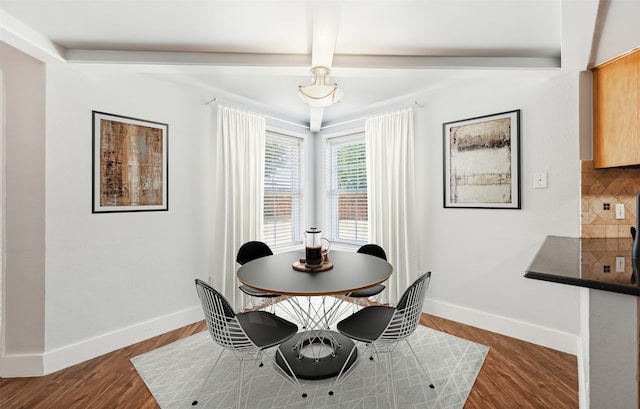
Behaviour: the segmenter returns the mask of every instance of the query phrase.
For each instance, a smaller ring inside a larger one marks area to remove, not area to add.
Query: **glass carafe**
[[[305,266],[312,269],[314,268],[318,268],[322,266],[322,243],[321,230],[313,227],[305,232]]]

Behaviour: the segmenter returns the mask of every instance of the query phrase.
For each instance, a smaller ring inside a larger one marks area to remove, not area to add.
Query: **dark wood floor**
[[[426,326],[486,345],[491,348],[464,409],[578,409],[578,382],[576,357],[515,339],[429,315],[424,314],[420,322]],[[0,379],[0,409],[71,409],[75,408],[108,409],[121,408],[144,409],[159,408],[129,360],[133,357],[206,329],[203,321],[133,345],[43,377]]]
[[[489,346],[490,350],[478,376],[464,409],[575,409],[579,407],[578,398],[578,381],[577,360],[575,356],[484,330],[429,315],[423,314],[421,324],[462,338]]]

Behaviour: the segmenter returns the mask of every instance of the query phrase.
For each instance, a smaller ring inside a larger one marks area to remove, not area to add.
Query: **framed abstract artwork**
[[[443,124],[444,208],[478,208],[501,209],[520,209],[520,133],[519,128],[520,110],[506,112],[445,123]]]
[[[151,211],[168,211],[168,128],[167,124],[100,112],[92,111],[93,137],[92,178],[92,213]]]

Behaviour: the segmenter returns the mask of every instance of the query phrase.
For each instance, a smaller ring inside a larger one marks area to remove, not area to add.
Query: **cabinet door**
[[[640,164],[640,132],[639,128],[640,92],[640,49],[605,64],[593,70],[593,151],[594,167],[599,168],[632,165]]]

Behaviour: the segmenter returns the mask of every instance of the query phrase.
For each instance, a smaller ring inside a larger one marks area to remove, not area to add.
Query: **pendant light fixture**
[[[323,66],[316,66],[311,69],[312,77],[313,81],[311,85],[305,86],[299,86],[299,96],[303,101],[312,107],[327,107],[339,102],[343,96],[342,90],[338,89],[337,84],[329,85],[328,80],[330,69]]]

